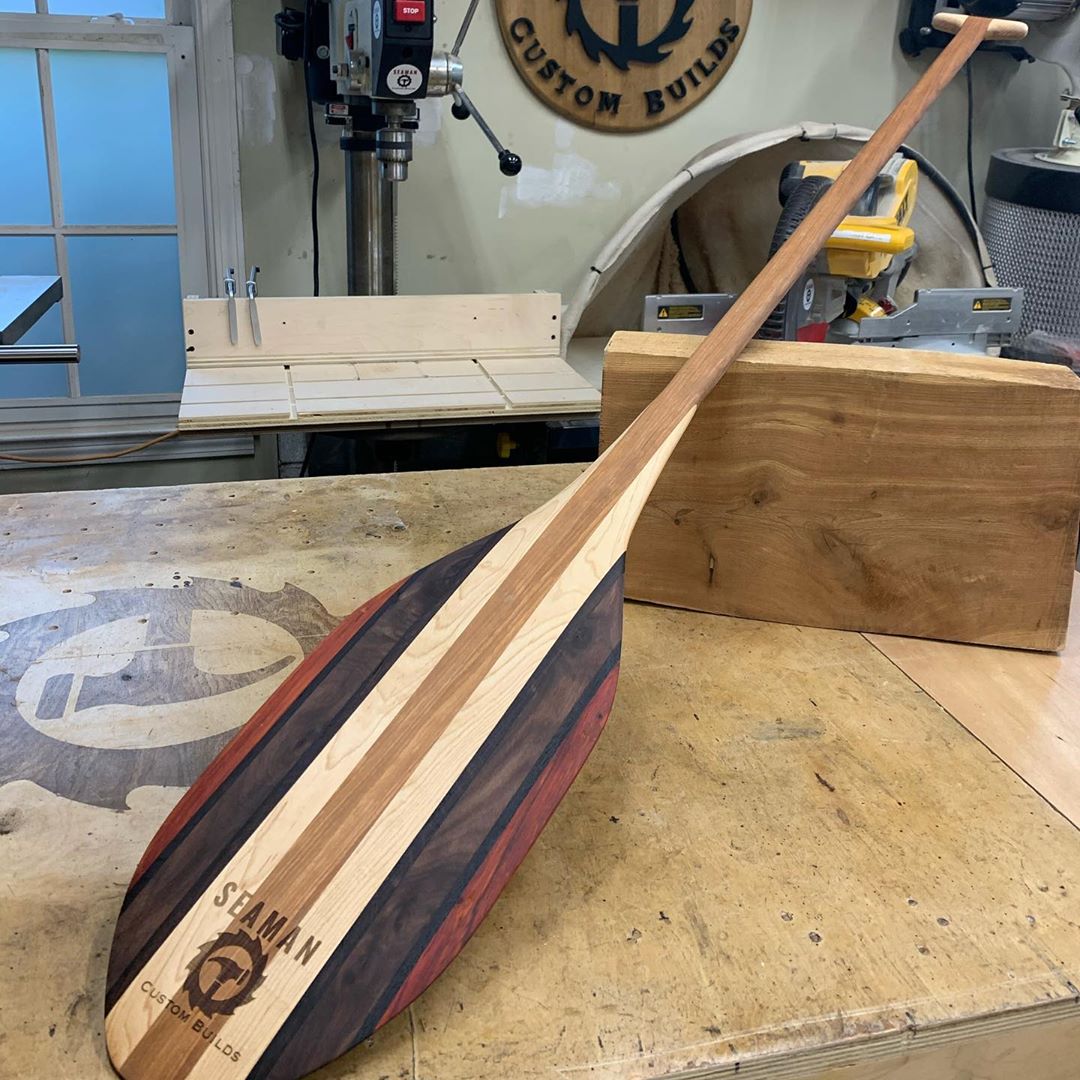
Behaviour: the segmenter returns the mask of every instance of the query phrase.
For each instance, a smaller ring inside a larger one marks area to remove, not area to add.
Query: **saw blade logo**
[[[578,123],[606,131],[643,131],[667,123],[699,104],[717,86],[730,67],[743,41],[753,0],[496,0],[501,32],[515,66],[529,87],[550,107]]]
[[[596,32],[586,16],[582,0],[567,0],[566,28],[569,34],[578,36],[587,55],[597,63],[604,54],[622,71],[628,71],[631,63],[659,64],[671,54],[664,48],[684,38],[691,28],[691,20],[687,17],[696,0],[677,0],[672,15],[661,32],[647,42],[640,42],[640,17],[639,0],[619,0],[618,41],[608,41]]]
[[[183,985],[191,1005],[208,1017],[232,1015],[236,1009],[250,1001],[265,978],[264,972],[268,958],[258,938],[253,938],[241,931],[222,933],[216,940],[206,943],[188,966],[188,975]]]

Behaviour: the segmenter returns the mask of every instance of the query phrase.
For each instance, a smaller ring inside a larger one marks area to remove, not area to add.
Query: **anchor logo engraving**
[[[597,32],[586,16],[582,0],[567,0],[566,28],[568,35],[578,37],[586,54],[597,63],[603,54],[621,71],[627,71],[632,63],[655,65],[663,62],[672,53],[669,48],[684,38],[689,33],[694,20],[688,17],[696,0],[676,0],[671,16],[662,30],[650,40],[641,41],[639,0],[616,0],[618,7],[618,41],[608,41]]]
[[[741,48],[754,0],[551,0],[494,0],[504,41],[515,67],[533,92],[551,109],[572,121],[594,129],[621,133],[653,129],[678,117],[702,102],[723,79]]]

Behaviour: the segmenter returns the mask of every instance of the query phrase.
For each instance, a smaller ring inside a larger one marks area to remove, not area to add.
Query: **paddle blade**
[[[448,966],[482,920],[571,784],[606,722],[617,680],[622,618],[622,541],[583,552],[513,627],[496,617],[500,595],[511,592],[510,611],[520,608],[525,563],[554,510],[454,553],[384,592],[346,619],[267,701],[180,802],[151,844],[129,887],[114,939],[108,972],[106,1034],[110,1059],[125,1080],[259,1077],[292,1080],[341,1055],[406,1007]]]

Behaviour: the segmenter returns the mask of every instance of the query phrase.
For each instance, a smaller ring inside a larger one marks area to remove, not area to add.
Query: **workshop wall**
[[[799,120],[836,121],[874,128],[925,69],[928,59],[908,60],[899,51],[896,34],[908,11],[908,0],[756,0],[743,48],[725,80],[697,109],[666,127],[634,136],[593,132],[560,119],[537,100],[512,67],[501,40],[490,0],[481,5],[462,53],[468,91],[504,143],[524,157],[526,168],[518,178],[503,178],[490,147],[474,124],[453,120],[447,98],[426,103],[411,176],[400,192],[399,290],[412,293],[554,290],[569,298],[598,249],[637,206],[705,146],[735,133],[775,128]],[[310,295],[311,286],[310,193],[311,163],[301,70],[276,55],[273,17],[280,0],[246,0],[234,4],[247,259],[262,266],[261,287],[267,295]],[[1048,64],[1018,64],[1004,57],[979,55],[975,60],[977,169],[980,192],[990,151],[998,146],[1048,142],[1056,122],[1061,75]],[[326,128],[317,112],[318,140],[322,156],[321,223],[323,293],[345,292],[344,179],[336,129]],[[912,140],[966,193],[966,88],[961,78],[941,97]],[[447,48],[455,34],[468,0],[439,0],[437,46]]]

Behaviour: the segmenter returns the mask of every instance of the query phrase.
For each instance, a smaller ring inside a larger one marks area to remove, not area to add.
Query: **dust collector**
[[[1080,342],[1080,0],[982,0],[964,5],[973,14],[1015,18],[1028,22],[1032,30],[1025,47],[1033,57],[1056,64],[1065,72],[1069,84],[1062,96],[1064,108],[1051,148],[1017,148],[998,150],[992,155],[986,186],[987,201],[982,226],[1000,285],[1025,289],[1025,301],[1019,342],[1036,332]]]

